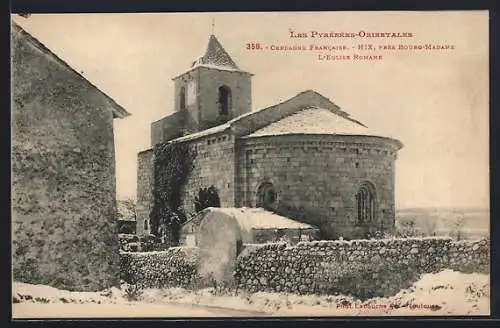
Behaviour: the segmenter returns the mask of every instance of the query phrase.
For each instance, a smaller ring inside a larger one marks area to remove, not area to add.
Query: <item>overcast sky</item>
[[[119,198],[136,197],[136,153],[150,147],[150,123],[172,113],[173,99],[173,85],[171,78],[188,69],[192,61],[204,53],[212,27],[212,19],[215,19],[215,34],[238,65],[243,69],[255,74],[252,84],[253,111],[269,106],[310,88],[329,98],[344,110],[370,127],[403,141],[404,146],[396,163],[396,202],[398,208],[428,206],[460,206],[489,207],[488,41],[488,17],[486,12],[462,12],[433,13],[373,12],[301,13],[135,14],[83,14],[33,15],[26,19],[13,15],[14,20],[130,112],[132,116],[122,120],[115,120],[117,191]],[[375,62],[319,61],[315,52],[294,53],[245,50],[245,44],[254,41],[267,45],[298,44],[345,44],[349,46],[360,43],[350,40],[289,39],[289,29],[299,32],[342,32],[412,32],[413,39],[368,41],[375,44],[417,43],[452,44],[456,48],[451,51],[422,52],[382,52],[383,60]]]

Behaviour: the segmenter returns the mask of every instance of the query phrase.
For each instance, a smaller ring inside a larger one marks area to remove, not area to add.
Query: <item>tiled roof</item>
[[[192,64],[192,66],[201,65],[212,65],[216,67],[224,67],[236,70],[240,70],[239,69],[235,62],[234,62],[218,40],[214,35],[210,35],[209,42],[204,56],[200,58]]]
[[[254,137],[274,135],[295,134],[330,134],[353,135],[367,135],[374,136],[381,135],[360,124],[336,114],[329,110],[317,107],[309,107],[295,113],[276,122],[270,124],[245,137]]]
[[[204,55],[192,62],[191,67],[186,71],[173,77],[173,81],[174,80],[183,75],[197,68],[202,67],[210,69],[223,71],[238,72],[251,75],[252,76],[253,74],[240,69],[223,47],[222,45],[214,35],[211,35],[209,39],[208,45]]]

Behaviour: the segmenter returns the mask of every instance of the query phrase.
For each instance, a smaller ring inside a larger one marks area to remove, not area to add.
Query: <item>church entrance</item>
[[[373,184],[369,182],[364,182],[360,186],[356,195],[357,217],[357,225],[363,229],[364,238],[367,237],[374,226],[374,224],[376,221],[376,203],[375,188]]]

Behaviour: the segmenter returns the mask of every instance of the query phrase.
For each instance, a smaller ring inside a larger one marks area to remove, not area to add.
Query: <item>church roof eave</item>
[[[216,66],[212,65],[205,64],[201,64],[192,67],[182,73],[175,75],[171,80],[175,80],[182,76],[199,68],[203,68],[230,72],[236,72],[247,75],[254,76],[255,75],[251,73],[240,69],[234,69],[227,67]]]
[[[257,139],[273,137],[292,136],[313,136],[324,137],[331,136],[348,137],[352,137],[367,138],[375,140],[380,140],[386,143],[391,143],[395,150],[399,150],[403,148],[403,143],[397,139],[390,137],[381,135],[371,134],[353,134],[338,132],[340,133],[302,133],[290,132],[288,133],[275,134],[263,135],[253,135],[243,136],[238,139],[247,140],[249,141]]]

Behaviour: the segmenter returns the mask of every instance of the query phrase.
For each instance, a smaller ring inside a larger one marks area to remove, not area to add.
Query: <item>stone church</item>
[[[261,207],[278,213],[283,216],[318,227],[323,239],[347,238],[364,238],[375,232],[388,231],[395,227],[395,162],[398,150],[402,148],[402,142],[372,132],[362,123],[355,119],[326,97],[312,90],[306,90],[287,100],[263,109],[252,111],[251,87],[253,74],[241,69],[232,59],[215,36],[210,35],[205,55],[194,61],[186,72],[173,78],[175,94],[173,113],[151,124],[151,146],[168,142],[184,142],[197,153],[192,170],[182,190],[183,209],[189,214],[195,214],[194,199],[202,188],[215,187],[222,207]],[[154,155],[152,148],[138,153],[137,228],[139,234],[149,233],[149,217],[153,204],[152,188]]]

